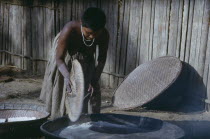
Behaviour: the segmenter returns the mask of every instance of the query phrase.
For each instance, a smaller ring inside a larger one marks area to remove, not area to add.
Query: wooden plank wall
[[[203,78],[204,82],[207,86],[208,92],[208,98],[210,98],[210,74],[209,70],[210,66],[210,37],[209,33],[210,5],[210,0],[56,0],[58,1],[50,0],[29,0],[0,0],[0,49],[18,55],[12,55],[0,52],[0,65],[12,64],[27,70],[33,74],[43,74],[49,54],[53,39],[68,21],[80,19],[82,12],[88,7],[92,6],[102,8],[107,16],[107,24],[106,26],[110,33],[110,37],[109,48],[106,66],[102,75],[101,82],[102,87],[114,88],[122,82],[123,78],[131,72],[137,66],[145,62],[158,57],[168,55],[175,56],[186,62],[191,64],[199,73]],[[18,56],[23,55],[23,57]]]
[[[1,65],[14,65],[26,70],[32,74],[43,74],[45,69],[46,62],[48,57],[48,51],[51,47],[52,40],[55,35],[54,22],[54,8],[53,10],[54,3],[51,1],[41,2],[43,1],[21,1],[10,0],[6,1],[0,1],[0,45],[0,52],[1,50],[0,57],[1,57],[0,62]]]

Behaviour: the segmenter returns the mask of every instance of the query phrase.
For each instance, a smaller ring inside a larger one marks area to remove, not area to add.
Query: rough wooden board
[[[43,50],[43,57],[44,59],[48,59],[48,55],[47,50],[48,52],[49,43],[51,42],[49,38],[50,38],[47,28],[47,27],[51,25],[49,24],[53,21],[49,22],[48,21],[48,16],[50,19],[51,15],[50,13],[47,13],[47,9],[43,9],[43,39],[44,37],[43,43],[43,47],[44,45]]]
[[[180,8],[179,6],[180,0],[172,0],[170,14],[170,19],[169,24],[170,22],[169,31],[168,50],[167,54],[168,52],[168,55],[172,56],[176,56],[177,42],[177,38],[181,36],[178,36],[178,28],[179,24],[176,23],[179,21],[179,8]]]
[[[12,32],[13,32],[16,25],[17,24],[13,25],[15,22],[14,11],[14,7],[12,4],[9,9],[9,31],[10,43],[8,49],[9,47],[8,51],[12,51],[10,52],[15,53],[16,52],[14,48],[16,48],[12,45],[14,45],[16,40],[12,39],[15,37],[15,33],[14,32],[12,36]],[[15,61],[15,57],[13,56],[11,56],[11,64],[14,65]]]
[[[113,18],[114,18],[113,22],[114,20],[113,24],[114,32],[115,36],[114,37],[113,47],[115,48],[113,54],[114,52],[113,58],[114,66],[113,64],[114,69],[110,71],[116,73],[117,73],[117,67],[116,69],[118,62],[116,60],[116,56],[117,54],[115,53],[119,52],[117,50],[116,44],[117,46],[117,41],[118,37],[117,39],[118,35],[117,37],[118,33],[118,11],[119,7],[118,9],[119,6],[117,2],[116,1],[112,8],[116,11],[114,11],[115,13]],[[110,87],[112,88],[116,88],[118,83],[118,77],[114,77],[114,81],[113,79],[111,83],[110,82]]]
[[[67,21],[67,15],[66,15],[67,14],[67,6],[68,6],[68,3],[67,3],[68,1],[67,0],[64,1],[64,4],[61,4],[62,11],[60,15],[61,16],[61,27],[60,27],[62,31],[63,27],[64,27]],[[72,7],[71,9],[73,9]],[[69,1],[69,2],[71,2]]]
[[[129,25],[130,9],[130,1],[123,1],[123,6],[122,10],[123,10],[121,17],[122,15],[122,18],[120,22],[122,22],[122,24],[120,28],[120,35],[121,35],[120,39],[119,44],[121,48],[120,49],[120,57],[119,70],[119,74],[123,74],[121,75],[127,74],[125,73],[126,65],[126,57],[127,49],[128,39],[129,29]]]
[[[202,70],[204,67],[205,66],[201,64],[204,63],[201,61],[202,63],[199,63],[199,57],[203,51],[203,49],[205,49],[202,45],[201,47],[201,42],[203,38],[202,33],[203,33],[203,29],[202,28],[206,25],[202,25],[207,23],[203,20],[205,5],[205,0],[201,0],[200,2],[199,0],[199,12],[200,14],[198,15],[199,19],[199,25],[196,26],[199,26],[198,37],[197,36],[196,52],[195,59],[196,57],[195,63],[195,67],[199,74],[202,76],[203,72]],[[194,10],[198,11],[196,9],[196,8]]]
[[[116,58],[117,48],[116,49],[117,42],[118,26],[118,2],[115,2],[113,5],[112,10],[113,8],[115,13],[113,17],[113,18],[112,22],[113,20],[113,29],[114,27],[113,34],[114,34],[112,48],[113,46],[112,60],[113,64],[111,69],[110,67],[110,72],[118,73],[117,72],[116,68],[117,64]],[[118,77],[114,77],[113,79],[111,78],[110,82],[110,86],[111,88],[115,88],[117,87]],[[110,46],[109,49],[111,49]]]
[[[63,15],[63,5],[61,5],[61,3],[57,1],[56,3],[58,7],[58,10],[56,12],[56,21],[57,19],[56,24],[56,28],[58,28],[58,31],[62,30],[62,29],[64,25],[63,21],[64,23]]]
[[[21,49],[18,49],[19,54],[24,55],[24,46],[23,48],[24,44],[23,46],[24,41],[23,43],[24,33],[24,28],[22,24],[23,24],[23,19],[24,9],[23,8],[25,7],[19,6],[19,9],[21,12],[18,17],[19,19],[18,18],[20,25],[19,26],[21,30],[20,33],[20,39],[19,37],[20,44],[18,45],[21,45]],[[24,57],[19,57],[20,61],[20,68],[24,69]]]
[[[80,20],[83,12],[86,8],[84,8],[84,3],[83,5],[84,1],[82,0],[77,0],[76,5],[77,5],[76,8],[76,12],[75,10],[76,14],[76,20]]]
[[[53,47],[53,43],[54,39],[55,38],[57,34],[55,28],[55,21],[54,23],[55,19],[55,11],[51,10],[49,10],[51,11],[47,10],[51,15],[50,19],[48,20],[52,23],[48,25],[51,27],[49,27],[50,31],[48,31],[49,33],[49,38],[50,38],[49,42],[50,40],[47,52],[48,53],[47,58],[48,60],[49,56],[49,52],[48,51]],[[47,65],[46,61],[45,64],[46,65]],[[58,34],[60,32],[59,30]]]
[[[182,31],[182,27],[183,13],[183,0],[181,0],[179,4],[179,9],[178,24],[178,28],[177,37],[178,35],[177,40],[176,55],[176,57],[180,58],[180,54],[181,44],[181,39],[182,33],[181,35]]]
[[[121,30],[120,29],[122,25],[120,21],[122,21],[122,7],[123,9],[122,3],[123,5],[122,1],[118,1],[117,14],[117,30],[116,43],[115,48],[116,46],[115,59],[115,73],[119,74],[117,73],[119,73],[119,69],[120,55],[120,47],[119,43],[120,45],[120,40],[121,36],[120,31],[123,31]],[[117,87],[118,85],[119,78],[117,77],[115,77],[115,85],[113,86]]]
[[[48,59],[49,57],[49,50],[50,50],[52,46],[52,42],[54,37],[55,32],[54,28],[55,30],[54,25],[54,14],[52,10],[46,9],[45,10],[45,19],[44,34],[44,59]]]
[[[26,51],[26,56],[32,56],[32,33],[31,35],[32,29],[32,21],[31,21],[33,17],[31,17],[31,9],[27,7],[26,8],[25,14],[26,22],[26,27],[25,25],[26,32],[25,36],[27,37],[23,37],[26,39],[26,49],[25,47]],[[29,59],[25,59],[25,64],[27,67],[26,66],[27,72],[28,70],[30,74],[32,71],[32,63]]]
[[[87,8],[92,7],[97,7],[101,6],[100,9],[102,6],[102,4],[100,5],[97,4],[99,3],[103,3],[103,0],[94,0],[96,1],[90,0],[83,0],[83,8],[84,8],[82,12]],[[112,1],[110,0],[105,0],[110,3]],[[115,3],[115,2],[114,1],[114,3]]]
[[[105,73],[103,75],[103,79],[101,80],[102,86],[103,87],[107,86],[108,87],[109,87],[110,77],[111,76]],[[103,10],[106,16],[110,16],[109,13],[109,11],[106,7],[110,6],[109,5],[108,1],[100,1],[102,2],[101,7]],[[110,65],[110,59],[111,61],[110,57],[111,57],[110,53],[110,49],[109,48],[107,52],[107,56],[106,63],[104,69],[105,71],[109,71]],[[106,27],[109,31],[110,27],[109,29],[110,25],[110,19],[108,18],[106,23]],[[112,42],[109,42],[109,46],[110,48],[110,43]]]
[[[6,5],[6,13],[4,13],[4,17],[7,16],[8,16],[8,17],[4,19],[4,23],[6,23],[4,27],[6,28],[7,32],[5,39],[6,40],[2,40],[5,42],[4,46],[4,50],[11,51],[12,51],[11,46],[13,43],[12,36],[10,30],[11,25],[10,22],[9,18],[10,14],[10,8],[11,6],[7,4]],[[4,60],[5,65],[9,63],[11,64],[12,62],[12,56],[9,55],[5,53],[4,55],[5,61]]]
[[[36,48],[37,46],[36,56],[37,58],[44,59],[44,38],[45,40],[44,35],[44,25],[43,27],[44,23],[44,8],[39,8],[36,14],[37,14],[37,35],[36,33],[37,37],[37,44]],[[41,61],[37,61],[36,63],[37,69],[37,73],[38,75],[42,74],[45,69],[45,62]]]
[[[3,7],[1,3],[0,4],[0,50],[4,49],[2,48],[3,46],[3,40],[2,42],[3,34]],[[3,53],[0,53],[0,65],[2,65],[2,59]]]
[[[151,20],[152,10],[152,0],[147,0],[143,2],[143,5],[142,16],[140,16],[140,21],[142,21],[143,22],[139,24],[139,31],[138,38],[139,42],[138,43],[139,51],[140,51],[138,55],[137,56],[138,61],[136,66],[137,66],[149,60],[149,52],[150,44],[149,46],[150,40],[150,36],[152,28],[151,26],[152,18]],[[141,10],[138,11],[140,11],[139,15],[141,15]]]
[[[76,17],[76,0],[72,0],[72,12],[71,16],[72,14],[71,20],[77,20]]]
[[[79,20],[80,20],[83,12],[84,9],[85,11],[84,6],[84,1],[82,0],[77,0],[77,5],[76,9],[77,7],[76,14],[76,19]]]
[[[110,0],[108,1],[101,1],[102,10],[104,11],[106,16],[111,18],[107,18],[107,20],[106,27],[109,32],[110,37],[109,40],[108,53],[107,57],[106,66],[104,69],[105,71],[112,72],[116,72],[115,70],[116,62],[115,64],[116,58],[116,48],[117,30],[117,16],[118,4],[115,0],[115,2],[111,2]],[[108,79],[109,77],[108,83],[109,81],[108,86],[112,88],[114,87],[114,85],[115,77],[113,76],[107,75]],[[109,9],[114,9],[112,10],[107,10]],[[108,9],[106,8],[109,7]]]
[[[156,1],[152,0],[152,3],[151,8],[152,6],[151,11],[152,9],[151,14],[151,18],[150,16],[151,20],[150,27],[151,34],[150,32],[149,46],[149,56],[148,56],[150,61],[151,60],[153,59],[153,39],[154,35],[153,37],[154,29],[154,20],[155,22],[154,18],[155,14],[155,9]]]
[[[210,58],[210,27],[208,27],[207,31],[208,29],[208,35],[206,47],[205,62],[204,73],[203,77],[204,83],[206,86],[210,86],[210,82],[207,81],[209,81],[208,79],[209,75],[209,72],[210,68],[209,70],[210,61],[209,56]],[[209,3],[206,3],[207,7],[210,6],[210,2],[206,1]]]
[[[56,7],[58,8],[54,11],[54,22],[55,26],[54,24],[55,31],[55,34],[58,34],[60,31],[60,11],[61,13],[60,5],[59,1],[56,1],[52,4]]]
[[[210,71],[209,73],[210,69],[210,64],[208,64],[208,76],[207,89],[207,98],[209,101],[210,97]],[[210,104],[207,104],[208,107],[207,108],[208,111],[210,111]]]
[[[155,58],[166,55],[167,53],[167,49],[168,35],[169,15],[170,5],[170,1],[166,0],[161,0],[163,1],[156,1],[155,10],[155,16],[154,28],[153,45],[153,58]]]
[[[116,55],[116,46],[115,48],[116,44],[117,28],[117,13],[118,7],[117,9],[118,4],[117,1],[116,1],[112,3],[111,4],[110,0],[109,1],[108,5],[109,9],[113,9],[114,10],[109,10],[108,15],[111,17],[112,18],[108,18],[109,22],[108,28],[110,36],[109,43],[109,48],[110,52],[109,50],[110,55],[109,68],[109,72],[113,73],[117,72],[115,70],[115,65],[116,65],[115,61]],[[115,87],[114,86],[115,77],[114,76],[110,76],[109,83],[109,87],[111,88]],[[109,15],[114,15],[112,16]]]
[[[128,36],[127,47],[126,62],[126,66],[125,71],[126,75],[130,73],[133,69],[135,69],[137,61],[138,57],[137,59],[138,42],[139,29],[140,28],[141,31],[140,20],[143,13],[138,11],[142,11],[142,2],[144,1],[132,0],[130,4],[130,10],[129,25]],[[135,10],[138,8],[139,8],[139,10]],[[141,14],[139,14],[140,12]],[[137,27],[139,26],[139,28]]]
[[[22,20],[22,30],[23,28],[22,33],[22,37],[21,35],[22,39],[21,37],[22,41],[22,50],[23,48],[22,53],[23,55],[27,55],[27,48],[31,48],[28,46],[27,45],[27,38],[26,40],[27,36],[31,36],[29,35],[27,35],[27,29],[28,23],[27,25],[27,20],[30,20],[30,15],[28,19],[27,17],[27,12],[28,14],[27,9],[26,7],[23,7]],[[22,67],[23,69],[27,69],[27,64],[28,66],[27,61],[26,59],[23,59],[23,61],[22,65],[23,63]]]
[[[204,4],[204,0],[199,0],[201,1],[196,0],[195,2],[194,9],[193,19],[192,30],[192,35],[190,49],[190,56],[189,63],[193,66],[194,66],[197,71],[198,69],[198,64],[195,62],[198,62],[198,55],[200,50],[199,47],[200,40],[201,34],[202,22],[203,14]]]
[[[207,42],[208,41],[207,43],[206,56],[204,71],[204,83],[207,87],[207,99],[210,100],[210,58],[209,60],[210,54],[210,27],[208,27],[208,38]],[[208,104],[208,111],[210,111],[210,104]],[[210,4],[210,2],[207,2],[209,3],[205,4],[209,6]]]
[[[183,14],[182,25],[182,33],[181,44],[180,48],[181,46],[180,53],[180,60],[184,61],[185,57],[186,44],[187,32],[188,22],[189,6],[189,2],[191,1],[187,0],[184,0]]]
[[[31,1],[25,0],[0,0],[1,3],[6,4],[14,5],[18,6],[27,7],[42,7],[50,9],[55,9],[56,7],[49,5],[54,1],[52,0],[43,0],[45,1],[41,0],[36,0],[38,1],[30,0]]]
[[[189,11],[188,22],[187,33],[186,46],[185,55],[185,59],[184,61],[188,63],[189,62],[191,45],[192,28],[193,19],[193,15],[194,11],[193,12],[194,6],[195,1],[194,0],[190,0]]]
[[[117,28],[118,26],[117,31],[117,42],[116,47],[115,45],[117,51],[116,54],[116,73],[119,73],[119,69],[120,55],[120,49],[121,45],[120,47],[121,41],[120,43],[121,38],[121,34],[122,30],[121,27],[122,29],[123,10],[122,11],[123,5],[122,0],[119,4],[118,2],[118,23]]]
[[[3,33],[2,31],[3,35],[2,37],[3,43],[2,41],[3,45],[2,49],[4,50],[8,49],[9,46],[8,45],[10,41],[11,41],[9,37],[10,37],[9,34],[9,18],[8,20],[9,16],[9,5],[5,4],[4,6],[3,4],[3,14],[4,12],[3,17],[3,21],[4,19],[3,26]],[[6,59],[6,55],[8,54],[3,53],[2,56],[2,65],[6,65],[8,61],[8,59]]]
[[[77,10],[74,11],[73,9],[77,7],[73,7],[73,1],[75,0],[69,0],[71,1],[67,0],[67,3],[65,7],[65,11],[63,11],[67,13],[65,14],[65,18],[64,22],[65,20],[64,24],[65,24],[70,21],[74,19],[73,18],[72,14],[75,13],[76,16],[76,11]],[[76,17],[75,18],[77,21],[78,19],[76,19]]]
[[[31,11],[31,16],[34,18],[31,18],[32,22],[30,23],[32,23],[31,28],[32,26],[32,41],[31,43],[32,47],[32,51],[31,49],[32,53],[32,57],[34,58],[38,58],[37,54],[38,52],[38,38],[37,31],[38,33],[38,28],[37,24],[38,18],[37,19],[38,15],[37,16],[39,9],[40,8],[32,8]],[[33,69],[32,73],[35,74],[37,74],[37,62],[35,61],[31,62],[33,63],[32,69]]]
[[[22,31],[23,33],[22,28],[22,19],[23,7],[21,6],[16,6],[15,9],[15,15],[14,13],[15,19],[15,23],[14,21],[13,25],[16,24],[17,24],[16,27],[14,31],[15,33],[15,35],[13,39],[16,40],[14,45],[12,45],[16,48],[16,52],[14,53],[19,54],[23,55],[22,54]],[[15,63],[18,67],[22,68],[22,58],[20,57],[15,57]],[[16,23],[20,23],[18,24]]]
[[[101,87],[103,87],[103,88],[107,86],[108,87],[109,87],[110,75],[109,75],[105,73],[104,72],[101,76]],[[110,47],[113,47],[111,46],[110,46],[111,42],[111,40],[109,43],[109,48],[107,54],[106,65],[105,63],[104,71],[109,71],[110,65],[110,56],[111,58],[110,51]],[[101,7],[106,15],[107,16],[109,16],[109,11],[106,7],[110,6],[108,5],[108,1],[102,1],[102,5],[101,6],[103,7]],[[107,19],[107,22],[105,27],[108,29],[109,28],[111,24],[110,23],[110,19]],[[111,37],[111,34],[110,35]]]
[[[209,7],[210,9],[210,2],[209,0],[205,0],[204,7],[203,11],[204,9],[202,25],[201,31],[202,30],[199,47],[200,47],[200,50],[198,56],[198,71],[200,74],[200,75],[204,77],[203,74],[204,76],[205,60],[206,60],[210,59],[206,57],[206,53],[207,47],[210,47],[208,44],[207,46],[209,31],[209,26],[210,12]]]

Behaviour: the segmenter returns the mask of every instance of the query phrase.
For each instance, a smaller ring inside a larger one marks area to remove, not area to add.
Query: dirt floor
[[[210,115],[208,112],[192,113],[183,113],[169,112],[145,110],[144,109],[137,111],[121,111],[111,106],[111,97],[113,93],[113,89],[102,89],[102,113],[116,113],[121,114],[132,115],[148,117],[159,119],[175,124],[182,128],[185,132],[187,138],[210,138]],[[44,105],[44,103],[39,100],[39,97],[42,85],[43,78],[41,77],[13,77],[6,80],[6,77],[5,76],[1,76],[0,75],[1,79],[5,79],[5,80],[0,80],[0,102],[25,103],[30,103]]]

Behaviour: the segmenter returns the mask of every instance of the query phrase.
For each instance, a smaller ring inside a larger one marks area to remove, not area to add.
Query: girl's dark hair
[[[104,28],[104,27],[106,23],[106,18],[105,14],[101,9],[93,7],[89,7],[91,8],[86,9],[82,16],[82,23],[83,27],[85,27],[89,28],[94,31],[97,31],[103,28]]]

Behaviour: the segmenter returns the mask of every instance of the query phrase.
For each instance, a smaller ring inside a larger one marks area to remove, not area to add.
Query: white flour
[[[81,139],[85,138],[92,139],[104,138],[109,139],[110,137],[110,139],[117,136],[120,137],[124,135],[121,135],[125,132],[122,131],[127,131],[130,129],[125,125],[117,124],[101,121],[97,121],[99,122],[89,122],[81,124],[76,125],[72,125],[65,128],[59,131],[59,136],[66,138],[77,139]],[[117,131],[115,130],[118,129],[118,133],[113,131]],[[130,130],[132,130],[131,128]],[[120,134],[118,134],[119,132]],[[111,133],[112,132],[114,133]]]
[[[8,122],[13,122],[20,121],[24,121],[35,120],[37,118],[35,117],[11,117],[13,118],[8,118]]]
[[[2,123],[6,122],[6,119],[0,119],[0,123]]]

